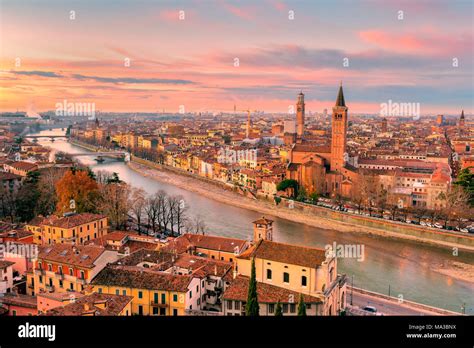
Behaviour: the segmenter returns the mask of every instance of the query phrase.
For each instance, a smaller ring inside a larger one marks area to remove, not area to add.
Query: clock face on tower
[[[303,108],[299,107],[297,109],[298,112],[302,111],[302,109]]]

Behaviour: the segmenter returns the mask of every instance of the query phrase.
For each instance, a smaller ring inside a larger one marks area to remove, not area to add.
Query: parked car
[[[442,229],[443,228],[443,224],[442,226],[441,224],[437,222],[437,224],[436,222],[433,226],[439,229]]]
[[[366,306],[361,309],[367,312],[371,313],[377,316],[380,316],[384,314],[378,312],[376,308],[377,307],[371,306]]]

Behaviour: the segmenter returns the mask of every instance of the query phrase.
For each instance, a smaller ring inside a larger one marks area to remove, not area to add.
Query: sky
[[[0,0],[0,111],[31,110],[39,112],[56,109],[56,103],[94,102],[96,110],[107,112],[179,112],[226,111],[250,109],[268,112],[287,112],[301,90],[305,93],[306,111],[319,112],[334,105],[339,84],[343,83],[346,102],[350,112],[379,113],[383,102],[420,103],[421,114],[459,114],[462,108],[468,115],[474,111],[474,2],[470,0],[395,1],[391,0],[311,0],[287,1],[273,0],[235,1],[213,0],[158,1],[146,0],[40,0]]]

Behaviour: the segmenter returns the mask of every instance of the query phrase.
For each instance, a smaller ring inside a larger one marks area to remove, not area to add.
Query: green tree
[[[315,192],[314,192],[310,194],[309,197],[312,203],[315,204],[318,202],[319,198],[319,194]]]
[[[112,176],[107,180],[107,184],[118,183],[122,183],[122,182],[119,177],[118,174],[119,173],[113,172]]]
[[[298,190],[298,194],[296,200],[299,201],[304,202],[307,198],[307,194],[306,190],[303,186]]]
[[[251,275],[249,283],[248,295],[247,299],[246,308],[246,315],[249,316],[259,316],[259,308],[257,292],[256,270],[255,269],[255,261],[256,260],[252,259],[251,268]]]
[[[304,302],[303,294],[300,294],[300,297],[298,305],[298,316],[306,316],[306,304]]]
[[[464,191],[469,195],[469,204],[474,207],[474,174],[469,169],[473,167],[469,167],[461,170],[458,175],[457,180],[453,183],[462,187],[463,187]]]
[[[293,179],[286,179],[282,181],[277,185],[277,190],[280,191],[285,191],[290,190],[291,194],[292,197],[295,198],[297,197],[298,191],[298,186],[299,186],[297,181]]]
[[[282,306],[279,300],[278,300],[275,311],[275,316],[283,316]]]

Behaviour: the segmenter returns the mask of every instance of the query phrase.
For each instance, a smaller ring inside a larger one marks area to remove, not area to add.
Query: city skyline
[[[383,102],[420,103],[421,114],[445,113],[459,116],[462,109],[472,115],[473,103],[472,31],[470,27],[472,3],[465,1],[446,2],[442,1],[412,3],[364,1],[353,5],[348,1],[311,3],[305,2],[266,1],[256,4],[249,2],[216,2],[203,4],[192,1],[175,2],[168,4],[118,1],[113,4],[82,2],[70,5],[51,0],[47,6],[6,1],[2,5],[1,99],[0,106],[1,111],[24,110],[34,112],[54,110],[57,102],[94,102],[97,110],[111,112],[179,112],[182,105],[185,112],[232,111],[234,104],[239,109],[249,108],[274,112],[288,112],[299,92],[304,91],[307,112],[320,112],[333,106],[338,84],[342,80],[352,113],[379,113]],[[28,23],[28,30],[18,27],[17,23]]]

